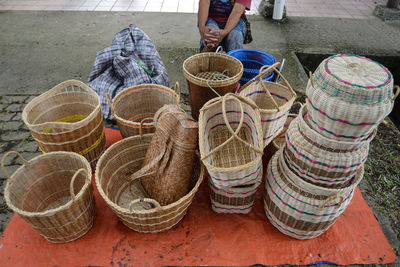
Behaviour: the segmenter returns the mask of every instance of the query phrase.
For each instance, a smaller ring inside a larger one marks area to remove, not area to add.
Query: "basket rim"
[[[200,165],[200,172],[199,177],[196,183],[190,191],[185,195],[178,200],[165,206],[161,206],[160,210],[155,209],[145,210],[134,210],[132,211],[127,208],[123,208],[112,201],[109,198],[102,188],[100,183],[100,179],[99,175],[100,171],[99,169],[105,160],[105,156],[113,150],[117,148],[121,143],[126,142],[140,138],[145,137],[150,137],[155,134],[152,133],[142,135],[132,136],[123,139],[111,145],[102,155],[98,161],[96,165],[95,176],[95,180],[96,186],[101,196],[111,208],[120,214],[134,214],[147,215],[154,214],[166,211],[178,206],[182,203],[193,197],[197,191],[204,177],[204,166],[202,165],[200,160],[198,160]]]
[[[243,74],[243,64],[237,59],[232,56],[227,55],[225,54],[209,52],[205,52],[207,53],[199,53],[192,56],[186,59],[183,63],[183,71],[184,75],[188,82],[192,82],[196,85],[204,87],[208,87],[208,84],[206,79],[197,77],[189,72],[187,69],[187,66],[188,62],[200,57],[218,57],[225,58],[225,60],[229,60],[240,64],[240,71],[236,74],[228,79],[223,80],[219,81],[212,81],[212,85],[214,88],[217,87],[221,87],[228,86],[233,84],[238,83]]]
[[[25,165],[21,165],[10,177],[7,181],[6,186],[4,192],[4,197],[8,206],[15,212],[23,216],[32,218],[35,217],[47,217],[52,216],[69,208],[73,205],[74,202],[81,198],[85,191],[89,189],[92,183],[85,182],[79,192],[75,196],[75,200],[71,199],[66,203],[56,208],[49,209],[42,212],[30,212],[22,210],[14,206],[14,205],[10,199],[10,189],[9,189],[13,182],[13,177],[21,172],[23,168],[27,168]],[[85,165],[88,177],[91,181],[92,174],[92,170],[90,165],[87,159],[81,155],[73,152],[61,151],[53,151],[55,152],[50,152],[35,157],[29,160],[28,164],[34,163],[46,157],[51,157],[56,154],[60,155],[64,155],[73,156],[79,158]]]

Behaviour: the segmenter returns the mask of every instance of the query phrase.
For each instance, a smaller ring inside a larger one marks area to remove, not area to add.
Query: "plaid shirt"
[[[148,83],[160,84],[165,86],[169,86],[169,81],[166,69],[154,45],[150,39],[143,31],[131,24],[129,27],[116,34],[112,42],[111,46],[102,50],[97,53],[96,58],[89,76],[87,84],[99,94],[101,101],[101,108],[105,119],[113,119],[109,105],[106,98],[106,92],[113,98],[116,94],[125,89],[136,85]]]

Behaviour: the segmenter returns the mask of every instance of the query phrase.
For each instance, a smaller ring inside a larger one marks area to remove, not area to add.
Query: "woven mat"
[[[233,265],[238,266],[258,264],[270,265],[285,264],[295,264],[302,265],[325,261],[345,265],[354,264],[390,263],[395,261],[396,257],[373,214],[357,188],[351,204],[332,227],[321,236],[311,240],[301,241],[283,235],[268,222],[263,210],[262,201],[263,184],[257,193],[253,210],[247,215],[215,214],[210,207],[207,182],[203,182],[192,204],[183,220],[170,230],[159,234],[141,234],[130,230],[120,222],[116,216],[96,192],[97,216],[93,228],[82,238],[66,244],[53,244],[46,241],[17,215],[13,216],[0,240],[0,266],[124,266],[187,265]],[[107,128],[106,133],[108,145],[122,138],[118,132]]]

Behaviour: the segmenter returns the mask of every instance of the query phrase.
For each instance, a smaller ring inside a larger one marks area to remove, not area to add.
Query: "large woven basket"
[[[263,132],[263,137],[264,147],[268,145],[283,129],[291,107],[296,97],[296,94],[288,82],[274,66],[264,66],[260,71],[259,77],[251,83],[244,85],[240,90],[240,95],[250,98],[256,103],[260,110],[261,121]],[[277,83],[262,80],[262,73],[268,73],[272,70],[274,71],[283,79],[285,86]]]
[[[262,131],[259,112],[254,102],[247,98],[231,94],[213,99],[206,103],[200,111],[199,124],[199,143],[201,158],[214,184],[218,186],[228,187],[246,184],[254,184],[257,179],[259,172],[262,172],[262,163],[261,158],[263,151]]]
[[[141,184],[140,179],[132,180],[132,174],[141,169],[150,141],[151,142],[153,134],[148,134],[141,136],[135,136],[124,139],[114,144],[106,150],[98,162],[95,176],[96,184],[101,196],[125,225],[131,229],[139,232],[152,233],[164,231],[172,227],[180,221],[186,213],[189,206],[203,179],[203,167],[197,164],[192,176],[191,184],[189,193],[175,202],[165,206],[161,206],[155,200],[148,198],[146,193]]]
[[[243,65],[238,59],[224,54],[216,53],[200,53],[186,59],[183,64],[183,72],[187,81],[190,99],[191,111],[193,118],[197,120],[199,116],[199,111],[207,101],[217,96],[213,90],[217,92],[220,95],[224,95],[227,93],[233,93],[238,88],[240,79],[243,73]]]
[[[75,152],[84,156],[90,163],[93,168],[106,147],[104,128],[100,105],[100,99],[96,92],[82,82],[75,80],[70,80],[59,84],[53,88],[30,101],[23,111],[22,118],[24,122],[37,142],[40,149],[45,153],[53,151],[68,151]]]
[[[354,189],[363,177],[363,168],[360,168],[356,178],[348,187],[341,189],[331,189],[313,185],[305,182],[292,173],[282,162],[282,147],[271,159],[267,172],[264,197],[264,210],[269,220],[278,230],[287,235],[299,239],[309,239],[319,236],[327,230],[345,210],[350,203],[353,196]]]
[[[394,101],[400,91],[400,87],[396,86],[396,93],[392,94],[393,86],[393,78],[390,72],[384,67],[378,63],[367,58],[354,55],[336,55],[328,58],[323,61],[316,70],[315,74],[311,76],[306,89],[307,99],[307,107],[310,115],[314,123],[313,128],[324,136],[342,141],[346,140],[355,141],[366,139],[391,111],[394,105]]]
[[[91,168],[87,160],[82,156],[75,153],[67,152],[53,152],[38,156],[28,161],[25,160],[18,152],[10,151],[3,156],[2,163],[2,167],[3,171],[8,178],[4,194],[7,205],[20,216],[46,239],[51,242],[56,243],[63,243],[72,241],[78,239],[91,229],[96,215],[96,210],[92,184],[91,183]],[[6,158],[11,153],[17,154],[20,157],[24,164],[10,177],[4,166],[4,162]]]
[[[120,92],[111,100],[110,96],[107,93],[107,97],[112,113],[116,120],[117,124],[122,136],[125,138],[130,136],[139,135],[141,129],[144,134],[149,133],[153,133],[155,130],[153,120],[153,118],[158,109],[159,109],[166,104],[179,104],[181,91],[180,88],[179,83],[176,83],[174,87],[175,91],[167,87],[156,84],[144,84],[131,87]]]

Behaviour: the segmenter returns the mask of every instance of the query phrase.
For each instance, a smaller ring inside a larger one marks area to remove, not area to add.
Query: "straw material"
[[[361,179],[363,175],[363,168],[361,168],[357,174],[357,178],[348,187],[341,189],[330,189],[313,185],[305,182],[293,174],[282,162],[282,148],[272,157],[267,170],[267,177],[265,185],[264,202],[264,210],[269,220],[278,230],[287,235],[299,239],[309,239],[319,236],[327,230],[345,210],[350,203],[353,196],[354,189]]]
[[[286,121],[285,122],[283,129],[279,135],[272,140],[272,154],[273,154],[280,149],[279,148],[285,144],[285,138],[286,132],[290,124],[298,115],[296,114],[289,114]]]
[[[112,101],[108,97],[112,113],[116,120],[122,136],[125,138],[130,136],[139,135],[141,127],[143,133],[153,133],[155,130],[152,120],[156,111],[166,104],[180,104],[180,87],[177,82],[174,87],[177,92],[167,87],[156,84],[144,84],[131,87],[119,92]],[[140,126],[141,122],[145,119],[149,120]]]
[[[4,194],[7,205],[20,216],[46,239],[51,242],[56,243],[63,243],[72,241],[78,239],[91,229],[94,221],[96,212],[93,192],[93,188],[91,182],[91,168],[87,160],[82,156],[75,153],[67,152],[53,152],[38,156],[28,161],[25,160],[18,152],[10,151],[3,156],[2,161],[2,167],[3,171],[8,178]],[[12,153],[18,155],[24,163],[11,177],[3,166],[7,156]]]
[[[227,93],[233,93],[239,85],[238,83],[243,73],[243,65],[238,59],[224,54],[216,53],[201,53],[192,56],[186,59],[183,64],[183,72],[188,85],[192,116],[197,120],[199,116],[199,111],[207,101],[217,96],[210,88],[211,86],[220,95],[224,95]]]
[[[149,196],[158,202],[163,206],[174,202],[186,195],[189,191],[190,182],[194,166],[197,158],[195,152],[198,142],[198,123],[177,105],[166,105],[156,112],[154,119],[156,131],[150,144],[143,164],[143,168],[135,174],[132,178],[141,178],[142,184]]]
[[[84,156],[94,166],[106,147],[103,122],[100,106],[100,98],[92,89],[82,82],[75,80],[70,80],[64,82],[35,98],[25,107],[22,114],[22,118],[24,122],[37,142],[39,147],[44,153],[54,151],[69,151],[78,153]]]
[[[261,121],[262,125],[264,146],[265,147],[277,136],[278,136],[283,129],[289,113],[289,111],[296,97],[296,94],[287,81],[274,66],[265,66],[260,71],[260,76],[263,73],[268,73],[273,70],[279,75],[280,75],[285,85],[283,85],[276,83],[262,80],[262,76],[251,83],[246,84],[245,88],[240,90],[240,95],[250,98],[256,103],[260,110]]]
[[[257,174],[262,165],[261,159],[263,147],[262,132],[259,112],[254,102],[247,98],[231,94],[213,99],[207,102],[200,111],[199,126],[199,143],[201,158],[207,169],[213,182],[217,186],[229,187],[246,184],[254,184],[257,178]]]
[[[117,142],[107,149],[98,162],[96,169],[95,179],[97,187],[101,196],[126,226],[133,230],[140,232],[151,233],[164,231],[171,228],[181,220],[186,213],[189,206],[203,179],[204,173],[203,168],[197,160],[191,179],[190,192],[175,202],[166,206],[162,206],[154,200],[149,198],[141,185],[140,178],[132,181],[131,176],[141,168],[149,145],[154,134],[145,134],[147,135],[130,137]]]

